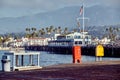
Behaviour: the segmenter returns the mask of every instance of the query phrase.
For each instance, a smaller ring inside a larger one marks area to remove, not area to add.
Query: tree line
[[[34,27],[30,28],[26,28],[26,33],[25,37],[29,38],[32,37],[43,37],[47,34],[50,35],[52,33],[56,33],[60,34],[63,33],[67,33],[68,32],[68,28],[66,26],[63,31],[61,27],[62,26],[56,27],[52,26],[48,26],[50,27],[42,28],[38,30]]]
[[[52,25],[51,26],[43,28],[38,29],[34,27],[29,28],[25,28],[25,34],[24,34],[21,36],[20,37],[21,33],[10,33],[12,34],[8,33],[3,35],[0,35],[0,44],[1,44],[10,40],[10,36],[11,37],[15,39],[20,39],[22,37],[30,38],[37,37],[45,37],[46,33],[47,35],[51,35],[51,33],[56,33],[61,34],[61,33],[65,34],[70,33],[69,31],[71,31],[67,29],[69,28],[67,27],[62,28],[61,26],[56,27]],[[105,30],[104,35],[101,36],[106,37],[110,39],[112,40],[110,41],[115,41],[118,34],[119,36],[120,32],[119,34],[120,30],[119,25],[118,27],[112,26],[106,26],[104,30]],[[78,30],[78,28],[73,28],[73,30],[71,32],[77,32]]]
[[[115,41],[117,37],[118,34],[119,36],[120,28],[118,27],[109,27],[105,29],[106,33],[104,36],[108,37],[108,38],[112,40],[110,41]]]

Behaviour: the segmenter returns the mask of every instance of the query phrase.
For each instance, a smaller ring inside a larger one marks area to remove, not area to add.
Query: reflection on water
[[[46,52],[40,52],[40,66],[45,66],[57,64],[70,63],[72,63],[72,55],[56,54],[58,53],[55,54]],[[93,61],[91,62],[95,61],[95,57],[91,56],[82,56],[82,62],[90,62]],[[120,60],[120,58],[116,58],[104,57],[103,60]],[[2,57],[2,55],[6,52],[4,51],[0,51],[0,61]],[[24,60],[27,65],[28,63],[28,59],[27,61],[28,57],[26,56],[25,55],[25,60]],[[1,69],[1,60],[0,62],[0,71]],[[37,63],[35,59],[34,61],[36,63]],[[35,57],[33,58],[38,58],[36,57]],[[19,59],[21,59],[20,57]]]

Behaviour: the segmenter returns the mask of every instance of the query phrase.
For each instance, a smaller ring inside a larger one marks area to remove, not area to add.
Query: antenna
[[[83,33],[82,31],[83,37],[83,46],[85,43],[85,38],[84,34],[85,28],[84,29],[85,25],[85,20],[84,22],[85,19],[89,20],[90,19],[84,16],[85,15],[84,12],[85,14],[84,7],[84,2],[80,10],[80,16],[82,13],[82,17],[78,17],[77,20],[77,22],[82,19],[83,21]]]

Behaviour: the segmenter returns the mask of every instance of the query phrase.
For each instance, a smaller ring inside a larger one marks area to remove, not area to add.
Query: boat
[[[83,21],[82,25],[83,23],[82,29],[78,29],[78,31],[77,32],[73,32],[62,34],[52,34],[55,36],[53,37],[49,40],[47,45],[43,46],[25,46],[25,50],[40,51],[46,51],[52,53],[68,54],[72,54],[73,45],[74,46],[81,46],[81,52],[82,50],[81,54],[84,55],[95,56],[96,44],[97,43],[98,45],[98,40],[94,40],[96,41],[92,40],[92,39],[91,35],[86,31],[84,29],[85,26],[84,21],[85,19],[89,20],[89,18],[84,17],[84,6],[81,7],[82,10],[81,10],[83,13],[82,17],[78,17],[77,20],[78,23],[81,19],[83,20],[82,23]],[[107,57],[120,57],[120,50],[119,52],[120,47],[112,46],[104,46],[104,56]],[[106,42],[106,39],[102,40]],[[111,40],[107,40],[108,43]],[[82,27],[77,27],[80,28]]]
[[[68,47],[77,46],[75,45],[80,46],[86,46],[90,45],[92,41],[91,40],[91,35],[88,34],[88,32],[80,33],[82,32],[74,32],[66,34],[62,34],[56,37],[58,38],[56,40],[52,40],[48,41],[48,46],[51,47]],[[83,37],[84,35],[84,39]]]
[[[84,6],[82,5],[80,10],[80,14],[82,14],[82,17],[78,17],[77,19],[77,23],[79,23],[82,18],[83,22],[82,20],[83,24],[82,22],[83,26],[82,30],[80,29],[77,30],[79,31],[75,32],[71,32],[66,34],[61,34],[57,36],[57,39],[48,41],[48,46],[51,47],[59,47],[57,46],[62,47],[68,47],[77,46],[75,45],[80,46],[86,46],[91,44],[92,42],[91,35],[89,35],[87,31],[84,30],[85,23],[84,22],[85,19],[90,19],[85,17],[84,16]],[[80,25],[78,25],[78,28],[81,28],[80,27]]]
[[[45,48],[44,50],[50,52],[54,52],[66,54],[65,53],[71,54],[72,50],[72,47],[75,46],[80,46],[84,47],[90,45],[91,45],[92,41],[91,36],[88,32],[84,30],[84,25],[85,27],[84,20],[89,18],[84,17],[84,6],[81,6],[82,12],[83,12],[82,14],[82,18],[81,16],[76,18],[77,22],[80,22],[81,18],[83,20],[82,22],[83,26],[82,27],[78,26],[77,28],[79,29],[77,29],[78,31],[67,32],[63,34],[55,33],[54,33],[52,38],[51,36],[51,40],[48,41],[48,45],[46,46],[44,46]],[[44,49],[40,49],[43,48],[43,46],[28,46],[30,47],[26,47],[26,50],[34,50],[41,51]]]

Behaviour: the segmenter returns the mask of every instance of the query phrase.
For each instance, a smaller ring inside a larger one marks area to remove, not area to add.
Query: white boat
[[[91,44],[91,35],[88,34],[88,32],[84,32],[84,34],[79,32],[75,32],[67,34],[62,34],[56,37],[58,38],[55,40],[48,41],[48,46],[53,46],[51,47],[57,46],[55,47],[60,46],[58,47],[67,46],[65,47],[69,46],[71,47],[72,46],[78,45],[79,46],[86,46]],[[84,37],[83,38],[83,36],[84,36]]]
[[[73,46],[77,45],[82,46],[86,46],[90,44],[91,44],[92,39],[91,41],[91,35],[89,35],[87,31],[86,33],[84,30],[84,20],[86,19],[90,19],[85,17],[84,16],[84,5],[83,7],[82,5],[81,10],[83,14],[82,13],[82,18],[80,17],[77,18],[77,21],[78,23],[81,18],[83,21],[82,20],[83,24],[82,22],[83,25],[82,32],[78,31],[79,32],[74,32],[67,34],[62,34],[58,36],[57,35],[57,39],[49,41],[48,42],[48,46],[52,46],[52,47],[56,46],[60,47],[63,46],[67,46],[65,47],[69,46]]]

